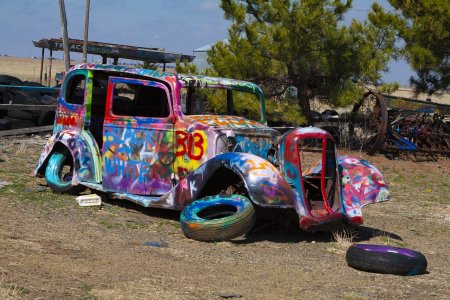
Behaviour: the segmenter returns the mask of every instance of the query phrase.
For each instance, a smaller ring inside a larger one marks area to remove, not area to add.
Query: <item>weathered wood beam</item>
[[[24,104],[0,104],[0,110],[36,110],[47,111],[51,111],[56,109],[56,104],[54,105],[44,105]]]
[[[7,136],[11,136],[25,134],[43,132],[52,131],[53,129],[53,125],[48,125],[46,126],[41,126],[37,127],[25,128],[16,129],[6,130],[0,131],[0,137]]]

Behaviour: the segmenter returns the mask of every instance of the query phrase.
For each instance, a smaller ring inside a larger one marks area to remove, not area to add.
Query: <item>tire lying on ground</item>
[[[422,253],[410,249],[381,245],[357,244],[349,247],[346,254],[346,259],[349,266],[359,270],[378,273],[402,275],[415,275],[424,273],[427,267],[427,261],[425,257]]]
[[[204,198],[193,202],[184,208],[180,216],[180,221],[183,232],[186,237],[201,241],[211,242],[216,241],[226,241],[248,233],[255,223],[255,210],[250,200],[241,195],[231,194],[233,195],[217,195]]]

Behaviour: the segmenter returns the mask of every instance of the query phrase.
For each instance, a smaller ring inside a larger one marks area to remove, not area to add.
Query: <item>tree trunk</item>
[[[313,117],[311,113],[311,108],[310,104],[311,98],[309,95],[308,91],[303,87],[305,86],[297,86],[297,102],[307,120],[308,125],[313,125]]]

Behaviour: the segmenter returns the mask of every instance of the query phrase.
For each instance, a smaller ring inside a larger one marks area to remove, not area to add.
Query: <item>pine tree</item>
[[[316,99],[335,105],[345,105],[357,100],[363,92],[361,83],[373,83],[380,80],[382,71],[387,71],[387,64],[393,55],[395,38],[393,30],[387,27],[377,27],[367,21],[361,22],[354,20],[347,26],[343,21],[344,16],[351,7],[352,1],[328,0],[303,0],[299,1],[283,0],[221,0],[221,6],[227,19],[231,21],[227,43],[219,42],[208,51],[208,62],[219,76],[250,80],[262,86],[268,98],[280,97],[292,86],[297,89],[297,102],[305,116],[311,121],[311,100]]]
[[[373,12],[369,16],[372,22],[380,28],[387,28],[395,30],[398,38],[403,42],[402,53],[407,59],[416,71],[416,75],[410,79],[411,83],[419,91],[431,93],[450,90],[450,2],[447,0],[410,0],[406,1],[394,0],[389,0],[390,3],[397,11],[387,11],[377,4],[372,4]]]

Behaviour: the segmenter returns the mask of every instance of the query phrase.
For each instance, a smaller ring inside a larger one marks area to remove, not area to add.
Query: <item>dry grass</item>
[[[349,247],[353,244],[353,241],[356,236],[356,233],[351,231],[343,230],[341,231],[334,231],[333,234],[333,240],[336,244],[338,247],[347,249]]]
[[[21,142],[17,146],[16,144],[16,148],[14,152],[15,156],[20,156],[26,153],[27,151],[27,146],[26,144]]]
[[[358,152],[349,153],[372,161],[387,178],[393,198],[389,202],[363,207],[364,225],[358,228],[358,237],[351,231],[338,231],[333,234],[290,232],[283,229],[268,228],[256,233],[248,239],[241,238],[227,243],[202,243],[185,238],[179,227],[179,215],[164,210],[142,209],[135,205],[112,200],[102,207],[80,208],[72,195],[51,193],[44,185],[45,180],[29,177],[47,138],[16,137],[0,139],[0,154],[4,159],[0,164],[0,180],[10,183],[0,189],[0,274],[7,274],[0,285],[0,299],[133,299],[137,298],[180,299],[216,299],[219,292],[243,295],[244,299],[375,299],[416,299],[434,296],[438,299],[450,298],[450,266],[448,244],[450,232],[450,200],[444,196],[450,194],[450,160],[441,159],[436,162],[416,162],[397,160],[387,160],[381,156],[368,157]],[[421,251],[429,261],[428,274],[406,278],[361,272],[348,267],[345,260],[345,251],[354,242],[395,245]],[[165,242],[169,246],[162,248],[144,246],[144,242]]]
[[[355,239],[357,235],[356,232],[344,229],[344,230],[333,231],[332,236],[332,243],[330,243],[330,246],[326,248],[327,252],[339,255],[345,255],[347,249],[354,243],[354,239]]]
[[[21,296],[24,294],[24,289],[19,286],[12,284],[7,284],[5,276],[1,276],[0,279],[0,299],[7,300],[14,300],[22,298]]]
[[[41,61],[40,58],[35,59],[31,58],[7,57],[0,56],[0,74],[4,75],[8,75],[16,77],[24,81],[28,81],[39,82],[40,74],[40,65]],[[52,78],[51,85],[55,84],[54,79],[55,74],[64,70],[64,64],[63,60],[56,60],[56,59],[52,61],[52,67],[51,76]],[[43,69],[43,82],[45,78],[45,73],[49,75],[49,60],[45,58]],[[47,85],[47,80],[42,84]]]

